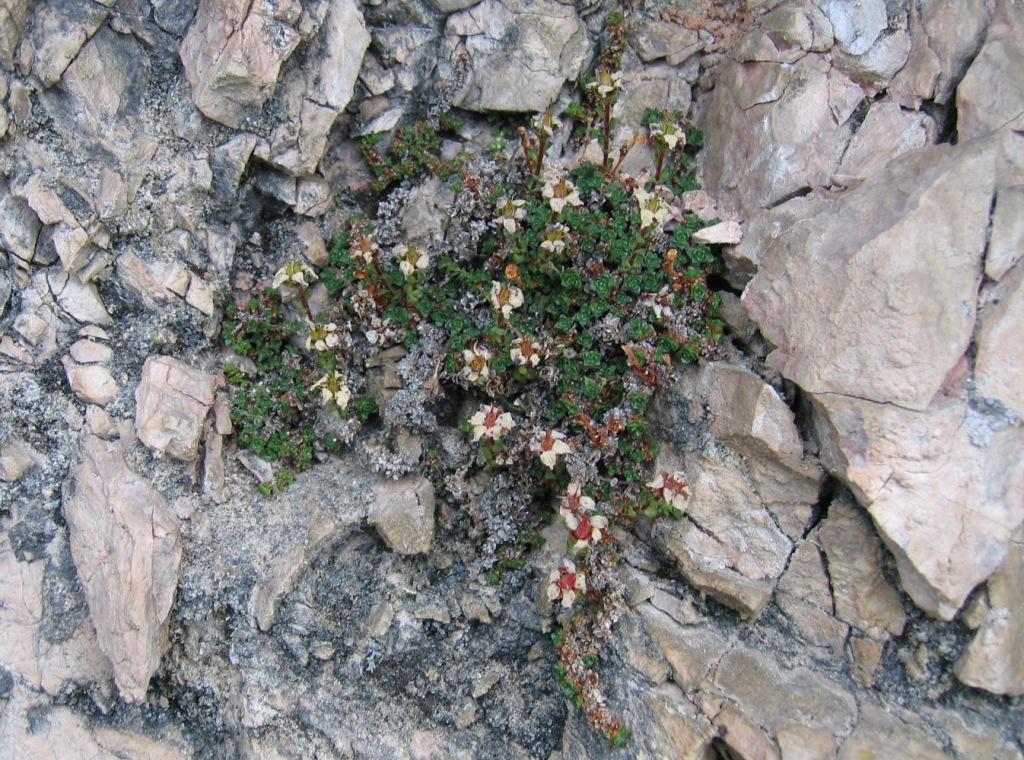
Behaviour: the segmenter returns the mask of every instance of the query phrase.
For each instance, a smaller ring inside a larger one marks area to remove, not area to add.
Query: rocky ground
[[[1021,759],[1024,726],[1024,263],[1024,6],[1017,0],[660,1],[628,6],[618,137],[629,140],[649,106],[689,112],[705,131],[701,173],[708,195],[691,199],[716,226],[707,238],[723,245],[729,346],[663,391],[657,422],[666,467],[686,470],[692,487],[686,516],[617,533],[629,605],[599,666],[613,708],[625,716],[634,739],[613,751],[563,697],[553,676],[552,617],[541,596],[548,555],[565,542],[557,524],[525,567],[488,582],[472,519],[442,502],[418,474],[391,482],[369,468],[366,448],[319,463],[278,495],[260,495],[265,464],[236,449],[223,377],[222,308],[299,254],[319,263],[345,215],[365,202],[370,178],[357,139],[453,106],[465,124],[444,151],[492,144],[496,129],[570,98],[574,82],[592,69],[610,3],[543,0],[0,0],[0,532],[0,757],[121,758],[493,757],[892,758]],[[436,193],[427,188],[405,222],[432,218]]]

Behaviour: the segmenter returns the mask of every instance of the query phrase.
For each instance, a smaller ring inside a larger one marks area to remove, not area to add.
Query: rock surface
[[[1012,495],[1022,474],[1013,459],[1020,446],[1020,431],[1004,430],[988,437],[972,433],[968,406],[940,393],[971,341],[993,186],[994,143],[977,141],[956,148],[926,148],[893,161],[879,177],[846,194],[840,201],[821,202],[817,211],[776,235],[761,256],[761,269],[743,294],[743,303],[775,348],[767,361],[810,394],[821,417],[817,429],[823,443],[822,462],[845,481],[868,508],[897,561],[906,590],[925,609],[948,620],[974,586],[995,569],[1011,532],[1024,516]],[[852,225],[859,233],[838,250],[827,242]],[[917,282],[929,282],[933,298],[923,305],[914,296]],[[779,305],[799,293],[811,299],[801,304],[789,300],[784,317]],[[897,252],[909,245],[919,252],[911,263]],[[939,527],[951,520],[962,527],[956,535]],[[949,473],[942,484],[930,474],[940,471]],[[887,197],[884,187],[898,187],[898,195]],[[815,266],[806,266],[804,256],[814,257]],[[986,471],[985,486],[974,475]],[[856,303],[845,295],[857,289]],[[822,352],[824,345],[843,348]]]
[[[956,675],[962,683],[998,694],[1018,696],[1024,693],[1024,611],[1020,581],[1024,576],[1024,535],[1019,530],[1015,535],[1003,563],[988,581],[986,597],[988,611],[977,632],[956,665]]]
[[[445,32],[451,41],[454,57],[463,52],[469,57],[469,74],[456,102],[460,107],[477,111],[532,112],[544,111],[553,103],[566,80],[576,81],[591,54],[591,46],[584,27],[572,6],[549,0],[484,0],[469,9],[452,15],[446,21]]]
[[[155,450],[183,460],[193,460],[197,457],[203,422],[214,401],[215,378],[170,357],[151,357],[144,365],[140,382],[136,391],[136,430],[140,440],[146,445]]]
[[[196,17],[181,46],[181,59],[192,88],[192,101],[206,116],[230,127],[240,128],[245,120],[255,119],[263,105],[273,94],[281,67],[302,39],[294,25],[298,22],[302,7],[296,2],[276,3],[264,0],[253,3],[239,0],[201,0]]]
[[[435,500],[432,483],[420,476],[414,476],[395,481],[385,481],[378,484],[375,499],[369,508],[368,519],[392,550],[405,555],[429,553],[433,544]]]
[[[149,682],[167,645],[167,623],[175,593],[182,554],[178,525],[162,497],[148,481],[129,470],[117,445],[87,436],[82,445],[82,461],[75,469],[64,500],[64,515],[69,527],[71,551],[85,594],[101,649],[113,664],[114,676],[121,695],[129,701],[143,702]]]
[[[230,360],[224,307],[255,296],[289,257],[322,267],[351,213],[364,210],[373,178],[356,138],[461,108],[456,129],[441,138],[446,162],[468,146],[499,147],[502,132],[552,104],[561,114],[609,41],[608,2],[549,0],[150,0],[0,0],[0,670],[0,756],[143,757],[443,757],[938,758],[1019,760],[1021,669],[1021,369],[1018,362],[1024,170],[1019,130],[1021,7],[1010,0],[804,0],[626,5],[615,144],[641,137],[647,108],[675,111],[704,128],[697,189],[682,204],[715,230],[700,234],[724,260],[723,318],[732,330],[715,352],[659,389],[655,426],[664,468],[685,470],[692,489],[684,517],[611,528],[620,554],[613,585],[625,601],[596,655],[609,706],[634,732],[620,751],[596,734],[552,678],[554,617],[535,598],[566,544],[565,528],[544,529],[545,547],[517,568],[514,522],[529,500],[519,493],[454,495],[448,481],[434,504],[429,480],[384,481],[382,473],[415,473],[410,461],[468,456],[468,436],[448,426],[458,392],[439,397],[442,436],[428,443],[414,419],[397,453],[379,449],[372,422],[341,458],[316,450],[314,464],[287,488],[276,488],[280,465],[245,451],[217,373]],[[443,248],[470,186],[465,175],[398,189],[395,222],[378,233]],[[431,374],[415,367],[417,349],[396,351],[352,392],[378,395],[384,427]],[[637,145],[622,168],[633,177],[649,167],[650,145]],[[560,135],[548,149],[552,159],[574,153]],[[933,617],[910,610],[904,592]]]
[[[740,612],[744,617],[756,619],[770,600],[776,583],[783,570],[792,547],[791,542],[777,526],[739,467],[733,462],[716,462],[702,457],[693,461],[688,468],[691,473],[691,493],[685,516],[680,522],[661,521],[655,526],[653,538],[662,549],[677,562],[683,575],[698,588]]]
[[[976,299],[993,187],[995,151],[991,142],[952,147],[938,146],[895,160],[877,180],[859,187],[788,229],[761,254],[761,270],[744,292],[743,303],[774,347],[769,363],[810,393],[838,395],[925,410],[969,344],[975,320],[974,303]],[[916,298],[916,288],[927,288],[934,296],[922,306]],[[912,260],[899,253],[911,247],[918,253]],[[783,299],[795,297],[802,300],[782,307]]]

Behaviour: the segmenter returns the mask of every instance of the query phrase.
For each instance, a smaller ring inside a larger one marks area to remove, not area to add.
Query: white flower
[[[307,322],[307,327],[309,331],[305,344],[307,350],[315,350],[319,352],[323,352],[337,347],[340,342],[340,337],[338,334],[338,328],[335,323],[315,324],[311,322]]]
[[[524,337],[517,337],[513,342],[510,352],[510,357],[517,366],[537,367],[541,358],[540,348],[528,338]]]
[[[535,117],[532,123],[533,128],[538,134],[542,134],[547,138],[553,137],[554,133],[562,128],[562,122],[549,111],[542,116]]]
[[[482,437],[497,440],[509,432],[516,425],[510,413],[505,412],[499,407],[491,405],[482,405],[476,413],[470,417],[469,422],[473,427],[473,441],[478,441]]]
[[[554,469],[557,464],[559,456],[571,453],[571,448],[565,440],[565,434],[557,431],[539,431],[530,445],[531,451],[538,454],[543,464],[550,469]]]
[[[566,247],[566,242],[569,232],[568,228],[564,224],[557,223],[549,226],[545,232],[544,240],[540,243],[540,248],[551,253],[560,253],[564,251]]]
[[[320,389],[322,403],[326,405],[334,404],[341,412],[346,409],[351,398],[351,393],[344,376],[341,372],[335,371],[323,377],[311,386],[310,390]]]
[[[429,265],[429,257],[425,252],[421,252],[415,245],[409,246],[401,244],[394,247],[393,253],[399,260],[399,267],[404,276],[408,278],[414,274],[416,270],[425,270]]]
[[[597,70],[597,78],[588,85],[588,89],[594,90],[603,97],[607,97],[619,91],[622,86],[622,77],[621,72],[617,71],[611,72],[607,69],[603,67]]]
[[[547,199],[550,207],[556,214],[561,213],[566,205],[577,207],[583,206],[577,189],[571,181],[563,178],[557,182],[549,181],[542,188],[543,197]]]
[[[526,216],[525,201],[513,198],[501,197],[496,204],[496,217],[495,221],[502,226],[506,233],[510,235],[515,233],[518,229],[518,221],[523,220]]]
[[[559,511],[562,517],[568,520],[568,516],[593,511],[596,507],[594,500],[583,493],[580,484],[576,482],[571,482],[568,486]]]
[[[686,135],[679,125],[671,123],[652,122],[648,128],[650,136],[657,142],[669,150],[674,150],[677,146],[682,147],[686,145]]]
[[[281,267],[275,274],[272,284],[272,288],[279,289],[284,285],[288,285],[294,287],[306,287],[317,279],[317,276],[309,266],[298,260],[294,260]]]
[[[658,196],[651,194],[638,187],[634,192],[634,196],[638,202],[641,219],[641,229],[645,229],[652,226],[659,227],[664,223],[668,216],[668,209]]]
[[[503,317],[508,318],[513,310],[523,305],[524,299],[522,291],[518,287],[510,285],[505,285],[497,281],[492,281],[492,284],[489,298],[492,306],[500,311]]]
[[[651,309],[657,318],[670,317],[674,314],[672,306],[673,293],[669,290],[668,286],[664,286],[655,294],[649,294],[645,297],[643,302]]]
[[[547,587],[547,598],[552,601],[561,600],[562,608],[571,608],[578,594],[586,593],[587,588],[585,576],[582,572],[578,572],[574,563],[567,559],[562,562],[560,566],[552,571],[549,576],[549,583]]]
[[[476,382],[485,381],[489,378],[490,374],[489,362],[491,358],[491,354],[489,350],[475,343],[472,348],[463,350],[463,356],[464,362],[463,373],[470,382]]]
[[[682,511],[688,498],[687,486],[684,473],[680,471],[675,471],[671,473],[658,473],[651,481],[646,484],[653,492],[668,503],[673,508]]]
[[[370,318],[370,327],[364,333],[367,340],[371,345],[383,345],[387,339],[390,326],[388,318],[382,319],[375,315]]]
[[[592,513],[592,509],[576,514],[563,515],[567,527],[574,542],[573,547],[575,551],[581,551],[601,542],[609,525],[608,519],[604,516]]]
[[[379,248],[375,242],[369,237],[365,235],[360,235],[353,238],[350,244],[350,254],[352,258],[367,265],[372,264],[376,256],[379,252]]]

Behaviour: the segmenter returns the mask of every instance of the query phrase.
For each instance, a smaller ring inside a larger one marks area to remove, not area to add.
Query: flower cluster
[[[485,347],[479,344],[474,344],[472,348],[466,349],[462,352],[464,362],[463,373],[467,380],[472,383],[486,382],[490,375],[490,363],[492,356],[491,352]]]
[[[338,333],[338,326],[334,322],[319,324],[312,322],[307,322],[308,334],[305,343],[306,349],[311,351],[324,352],[331,350],[338,347],[340,343],[340,337]]]
[[[547,201],[552,211],[559,215],[567,206],[577,208],[583,205],[577,188],[568,178],[561,178],[556,181],[552,180],[545,183],[542,192],[543,196]]]
[[[501,226],[507,234],[511,235],[516,233],[519,228],[519,224],[526,216],[525,201],[520,199],[503,197],[496,203],[496,215],[494,220],[495,224]]]
[[[324,405],[333,405],[340,411],[345,411],[351,399],[351,393],[344,375],[337,370],[324,376],[310,387],[310,391],[320,391],[321,400]]]
[[[510,352],[510,356],[516,366],[520,366],[533,368],[538,366],[540,362],[542,354],[540,347],[530,339],[526,337],[521,336],[514,339]]]
[[[562,608],[568,608],[572,607],[578,595],[586,593],[587,587],[585,574],[577,569],[575,564],[566,558],[559,567],[551,571],[546,593],[550,601],[560,601]]]
[[[660,197],[639,187],[633,191],[639,207],[642,229],[654,228],[659,229],[665,222],[668,217],[668,209]]]
[[[476,442],[483,438],[494,440],[498,440],[508,433],[515,427],[515,423],[510,413],[506,412],[496,405],[482,405],[478,411],[470,417],[469,422],[473,430],[472,440]]]
[[[572,449],[566,441],[566,435],[558,431],[538,431],[530,445],[530,450],[539,455],[541,462],[549,469],[554,469],[560,456],[571,453]]]
[[[286,285],[293,287],[297,287],[306,288],[313,282],[317,280],[317,276],[310,266],[299,260],[292,260],[283,266],[276,272],[272,282],[272,288],[279,289]]]
[[[534,118],[532,125],[535,132],[549,139],[553,137],[555,133],[562,129],[562,122],[550,110],[545,113]]]
[[[646,485],[657,497],[662,499],[674,509],[682,511],[688,498],[688,488],[685,478],[685,474],[679,471],[675,471],[671,473],[659,473],[650,481]]]
[[[509,318],[513,310],[518,308],[524,304],[524,297],[522,291],[518,287],[501,283],[497,281],[492,281],[489,299],[493,307],[499,311],[504,318]]]
[[[648,127],[648,132],[652,140],[661,148],[669,150],[674,150],[686,146],[686,136],[684,131],[678,124],[672,123],[652,122]]]
[[[603,98],[611,98],[617,95],[620,91],[622,87],[622,75],[620,71],[616,70],[610,70],[605,67],[600,67],[597,72],[596,78],[588,84],[588,89],[597,93],[597,95]]]
[[[608,518],[596,513],[596,504],[592,498],[582,493],[582,488],[578,483],[572,482],[568,487],[559,510],[560,515],[569,529],[574,551],[582,551],[598,544],[602,541],[609,525]]]
[[[409,245],[401,244],[394,247],[393,253],[399,262],[399,268],[403,275],[407,278],[411,277],[415,272],[427,269],[430,263],[429,256],[414,245]]]

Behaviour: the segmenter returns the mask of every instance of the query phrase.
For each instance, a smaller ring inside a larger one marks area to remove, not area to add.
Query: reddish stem
[[[602,166],[607,170],[610,165],[610,137],[611,107],[612,103],[610,98],[606,98],[604,104],[604,119],[603,142],[602,148],[603,154],[603,159]]]

